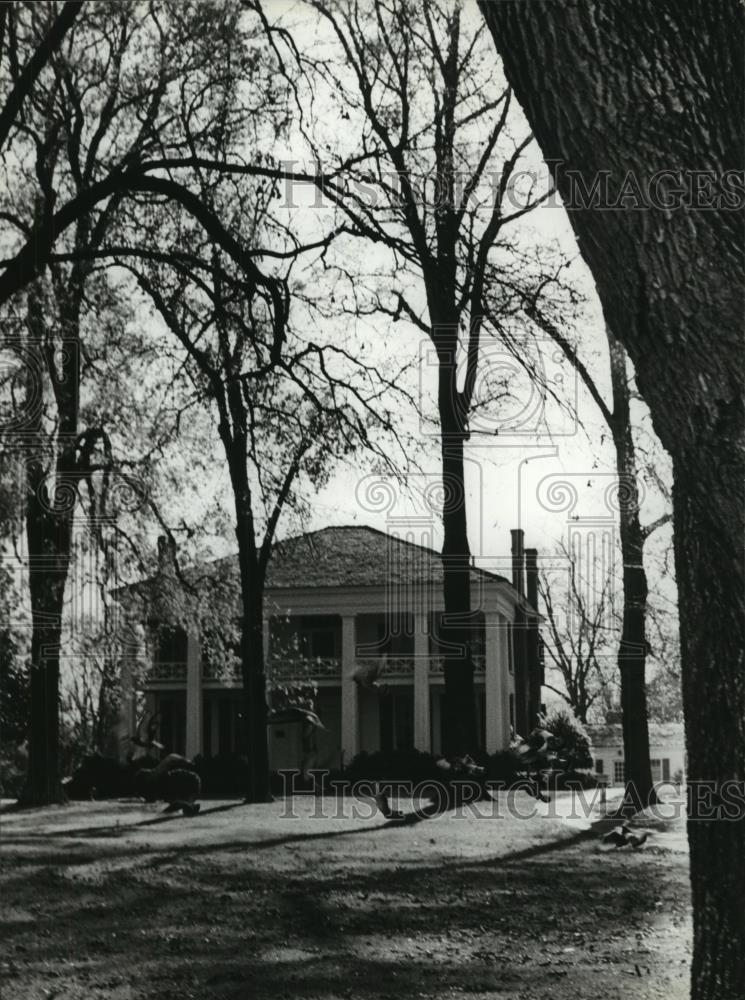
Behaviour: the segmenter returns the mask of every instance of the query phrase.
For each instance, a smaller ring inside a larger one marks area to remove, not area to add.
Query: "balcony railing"
[[[185,662],[176,662],[166,662],[154,663],[150,668],[147,676],[149,681],[154,682],[173,682],[185,683],[187,676],[187,666]]]
[[[430,676],[441,676],[444,672],[444,667],[445,657],[441,656],[430,657]],[[482,655],[473,655],[474,672],[477,676],[485,673],[485,657]]]
[[[228,667],[221,666],[213,663],[202,661],[202,677],[203,681],[240,681],[242,678],[242,671],[240,662],[233,663]]]
[[[266,670],[268,681],[278,683],[340,680],[342,673],[341,658],[283,658],[269,660]],[[356,658],[350,671],[365,668],[375,671],[380,678],[414,679],[415,658],[408,656],[391,656],[376,658]],[[187,669],[185,662],[166,662],[153,664],[148,674],[148,681],[159,683],[186,683]],[[208,663],[202,663],[202,681],[240,681],[242,677],[240,664],[236,663],[228,669]],[[438,677],[443,676],[444,656],[429,656],[429,676]],[[484,656],[475,656],[474,661],[475,675],[483,675],[485,669]]]
[[[319,657],[309,657],[307,658],[294,658],[270,659],[267,665],[267,677],[272,681],[306,681],[336,679],[341,678],[341,659],[336,657],[323,658]]]

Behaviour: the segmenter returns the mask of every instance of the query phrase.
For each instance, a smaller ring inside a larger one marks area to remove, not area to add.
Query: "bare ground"
[[[638,821],[654,830],[646,850],[608,852],[587,820],[560,818],[572,802],[566,793],[546,807],[519,793],[513,802],[529,819],[510,816],[506,797],[500,797],[498,816],[479,817],[467,810],[404,826],[390,826],[364,802],[296,799],[258,807],[208,801],[197,819],[159,816],[159,807],[133,802],[89,803],[24,812],[2,813],[2,985],[6,1000],[205,1000],[442,998],[522,1000],[608,1000],[687,997],[690,936],[687,860],[683,822]]]

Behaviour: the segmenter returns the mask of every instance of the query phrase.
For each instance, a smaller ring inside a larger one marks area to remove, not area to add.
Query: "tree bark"
[[[645,807],[656,800],[651,772],[645,671],[647,651],[646,625],[648,593],[648,583],[643,559],[644,535],[640,521],[640,500],[637,477],[638,473],[630,413],[630,397],[625,353],[622,345],[608,329],[611,378],[614,403],[611,424],[615,448],[618,483],[619,528],[622,562],[623,611],[621,637],[618,655],[620,682],[626,789],[623,806],[632,808]]]
[[[562,163],[555,176],[586,259],[594,275],[608,326],[629,351],[658,436],[673,458],[675,549],[681,628],[681,649],[689,783],[708,782],[720,804],[730,784],[745,778],[745,495],[745,423],[743,355],[743,171],[745,12],[737,2],[697,3],[562,0],[536,5],[504,0],[480,4],[505,63],[506,72],[547,159]],[[693,1000],[719,1000],[745,996],[745,923],[741,914],[745,888],[745,820],[704,819],[692,809],[688,826],[694,911]],[[596,180],[609,189],[611,211],[576,202],[578,178],[588,193]],[[633,210],[640,192],[645,211]],[[631,201],[618,197],[632,189]]]
[[[246,467],[246,440],[240,431],[232,437],[226,427],[220,427],[226,452],[234,495],[236,514],[236,529],[242,605],[240,646],[241,652],[243,719],[242,736],[243,750],[248,762],[247,783],[245,790],[245,801],[251,803],[271,801],[267,736],[266,680],[263,641],[264,582],[259,569],[259,562],[255,539],[250,489]]]
[[[29,500],[26,513],[27,536],[29,552],[29,587],[32,611],[31,665],[30,680],[30,725],[28,771],[24,790],[20,798],[23,805],[36,806],[66,801],[61,782],[59,758],[59,665],[63,600],[69,564],[70,536],[63,518],[57,524],[53,515],[45,511],[35,493]],[[38,562],[43,552],[43,563]]]
[[[444,665],[446,723],[444,753],[450,757],[477,751],[474,674],[471,646],[470,548],[468,538],[465,487],[464,452],[466,436],[464,416],[460,413],[455,360],[456,341],[443,348],[440,341],[438,402],[441,436],[443,503],[442,513],[443,533],[443,593],[444,609],[442,637],[446,645]]]
[[[77,401],[78,385],[76,351],[67,351],[61,379],[65,382],[63,395],[57,399],[59,431],[52,475],[48,476],[45,442],[41,421],[41,406],[35,411],[29,431],[26,465],[26,495],[25,516],[28,557],[29,590],[32,612],[29,757],[27,779],[20,801],[25,805],[41,805],[64,801],[65,797],[61,782],[59,751],[59,665],[64,594],[68,575],[72,548],[72,525],[76,495],[73,474],[75,457],[74,432],[77,427]],[[27,312],[30,354],[35,358],[37,378],[44,369],[44,317],[40,288],[32,286],[29,292]],[[29,392],[41,393],[41,386],[37,384]]]

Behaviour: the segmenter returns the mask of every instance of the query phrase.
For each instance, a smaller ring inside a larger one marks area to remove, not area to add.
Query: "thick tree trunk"
[[[645,674],[647,650],[646,630],[648,586],[643,556],[644,536],[640,521],[640,498],[637,478],[638,474],[630,413],[630,397],[625,353],[622,346],[609,329],[608,334],[611,378],[614,405],[611,423],[617,464],[619,523],[622,561],[623,614],[618,660],[620,680],[624,755],[627,789],[623,807],[634,809],[647,806],[656,800],[652,781],[649,745],[649,733]]]
[[[689,806],[688,830],[694,911],[693,997],[697,1000],[733,1000],[745,996],[745,917],[742,906],[745,895],[745,716],[743,637],[745,591],[740,552],[733,551],[734,538],[726,536],[712,517],[712,497],[723,503],[722,487],[727,483],[715,461],[692,474],[675,463],[674,509],[675,543],[683,657],[683,690],[688,756]],[[721,816],[721,796],[739,789],[739,810]],[[739,516],[742,530],[742,510],[732,513],[732,526]],[[720,448],[717,441],[709,453],[715,456]]]
[[[223,438],[227,455],[234,494],[242,607],[240,644],[243,688],[243,721],[242,738],[243,750],[248,762],[248,775],[245,796],[246,802],[266,802],[271,800],[267,736],[266,676],[263,643],[263,611],[264,581],[260,578],[255,541],[250,489],[246,469],[246,442],[239,434],[234,440]]]
[[[29,761],[26,783],[21,799],[24,805],[41,805],[65,801],[61,782],[59,748],[59,666],[64,595],[72,553],[72,525],[76,499],[74,471],[79,383],[76,352],[68,351],[61,372],[64,390],[58,397],[58,433],[55,458],[51,459],[52,475],[48,475],[51,450],[41,425],[41,408],[35,412],[27,440],[25,517],[28,557],[29,590],[32,612]],[[44,368],[45,320],[40,289],[32,287],[29,292],[27,313],[30,351],[35,360],[36,378]],[[31,385],[31,392],[41,392],[41,386]]]
[[[40,623],[38,615],[34,613],[31,650],[30,694],[31,724],[29,742],[28,772],[24,789],[21,796],[21,805],[36,806],[64,802],[66,798],[61,782],[59,759],[59,662],[60,628],[47,626]],[[44,616],[50,613],[52,603],[46,602]],[[60,600],[56,613],[61,616],[62,604]]]
[[[245,794],[245,802],[264,802],[271,801],[267,736],[266,680],[263,647],[263,615],[262,602],[253,594],[244,594],[244,613],[241,624],[241,646],[243,693],[243,703],[245,752],[248,760],[248,779]]]
[[[444,615],[442,637],[447,645],[444,662],[446,724],[444,753],[452,757],[477,750],[474,678],[474,670],[471,652],[471,636],[470,549],[468,540],[464,460],[465,437],[462,416],[458,411],[455,364],[450,360],[441,358],[438,400],[442,444],[443,540]]]
[[[711,784],[715,809],[733,783],[745,781],[745,495],[745,422],[743,356],[743,177],[745,10],[733,0],[716,3],[631,3],[621,0],[532,3],[503,1],[480,3],[503,59],[508,76],[547,158],[562,164],[555,177],[597,285],[609,328],[628,350],[659,437],[673,458],[675,542],[689,782]],[[697,1000],[745,996],[745,919],[745,819],[740,808],[734,819],[703,817],[693,809],[689,823],[694,914],[693,997]],[[606,212],[578,198],[578,179],[586,193],[598,182],[603,200],[615,206]]]
[[[54,501],[63,498],[50,495],[44,477],[43,459],[37,454],[27,460],[27,499],[25,512],[28,553],[29,590],[32,612],[29,757],[26,783],[21,799],[24,805],[42,805],[64,801],[59,762],[59,667],[63,602],[71,555],[71,509],[55,509]]]

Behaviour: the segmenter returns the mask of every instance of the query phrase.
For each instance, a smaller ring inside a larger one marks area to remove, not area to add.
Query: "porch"
[[[314,684],[317,690],[315,708],[325,727],[310,734],[298,723],[268,727],[272,768],[310,766],[335,768],[348,763],[359,750],[406,749],[441,752],[445,737],[443,654],[440,613],[393,615],[365,611],[355,614],[284,614],[270,618],[263,630],[269,687]],[[239,663],[227,670],[215,668],[202,654],[198,638],[166,625],[154,638],[154,660],[146,685],[148,709],[159,717],[161,742],[192,757],[199,753],[214,754],[238,750],[242,704]],[[475,614],[472,643],[475,672],[479,741],[488,753],[508,744],[514,703],[514,672],[512,668],[512,628],[506,616],[494,610]],[[374,678],[383,691],[367,689],[353,678],[361,672]]]

